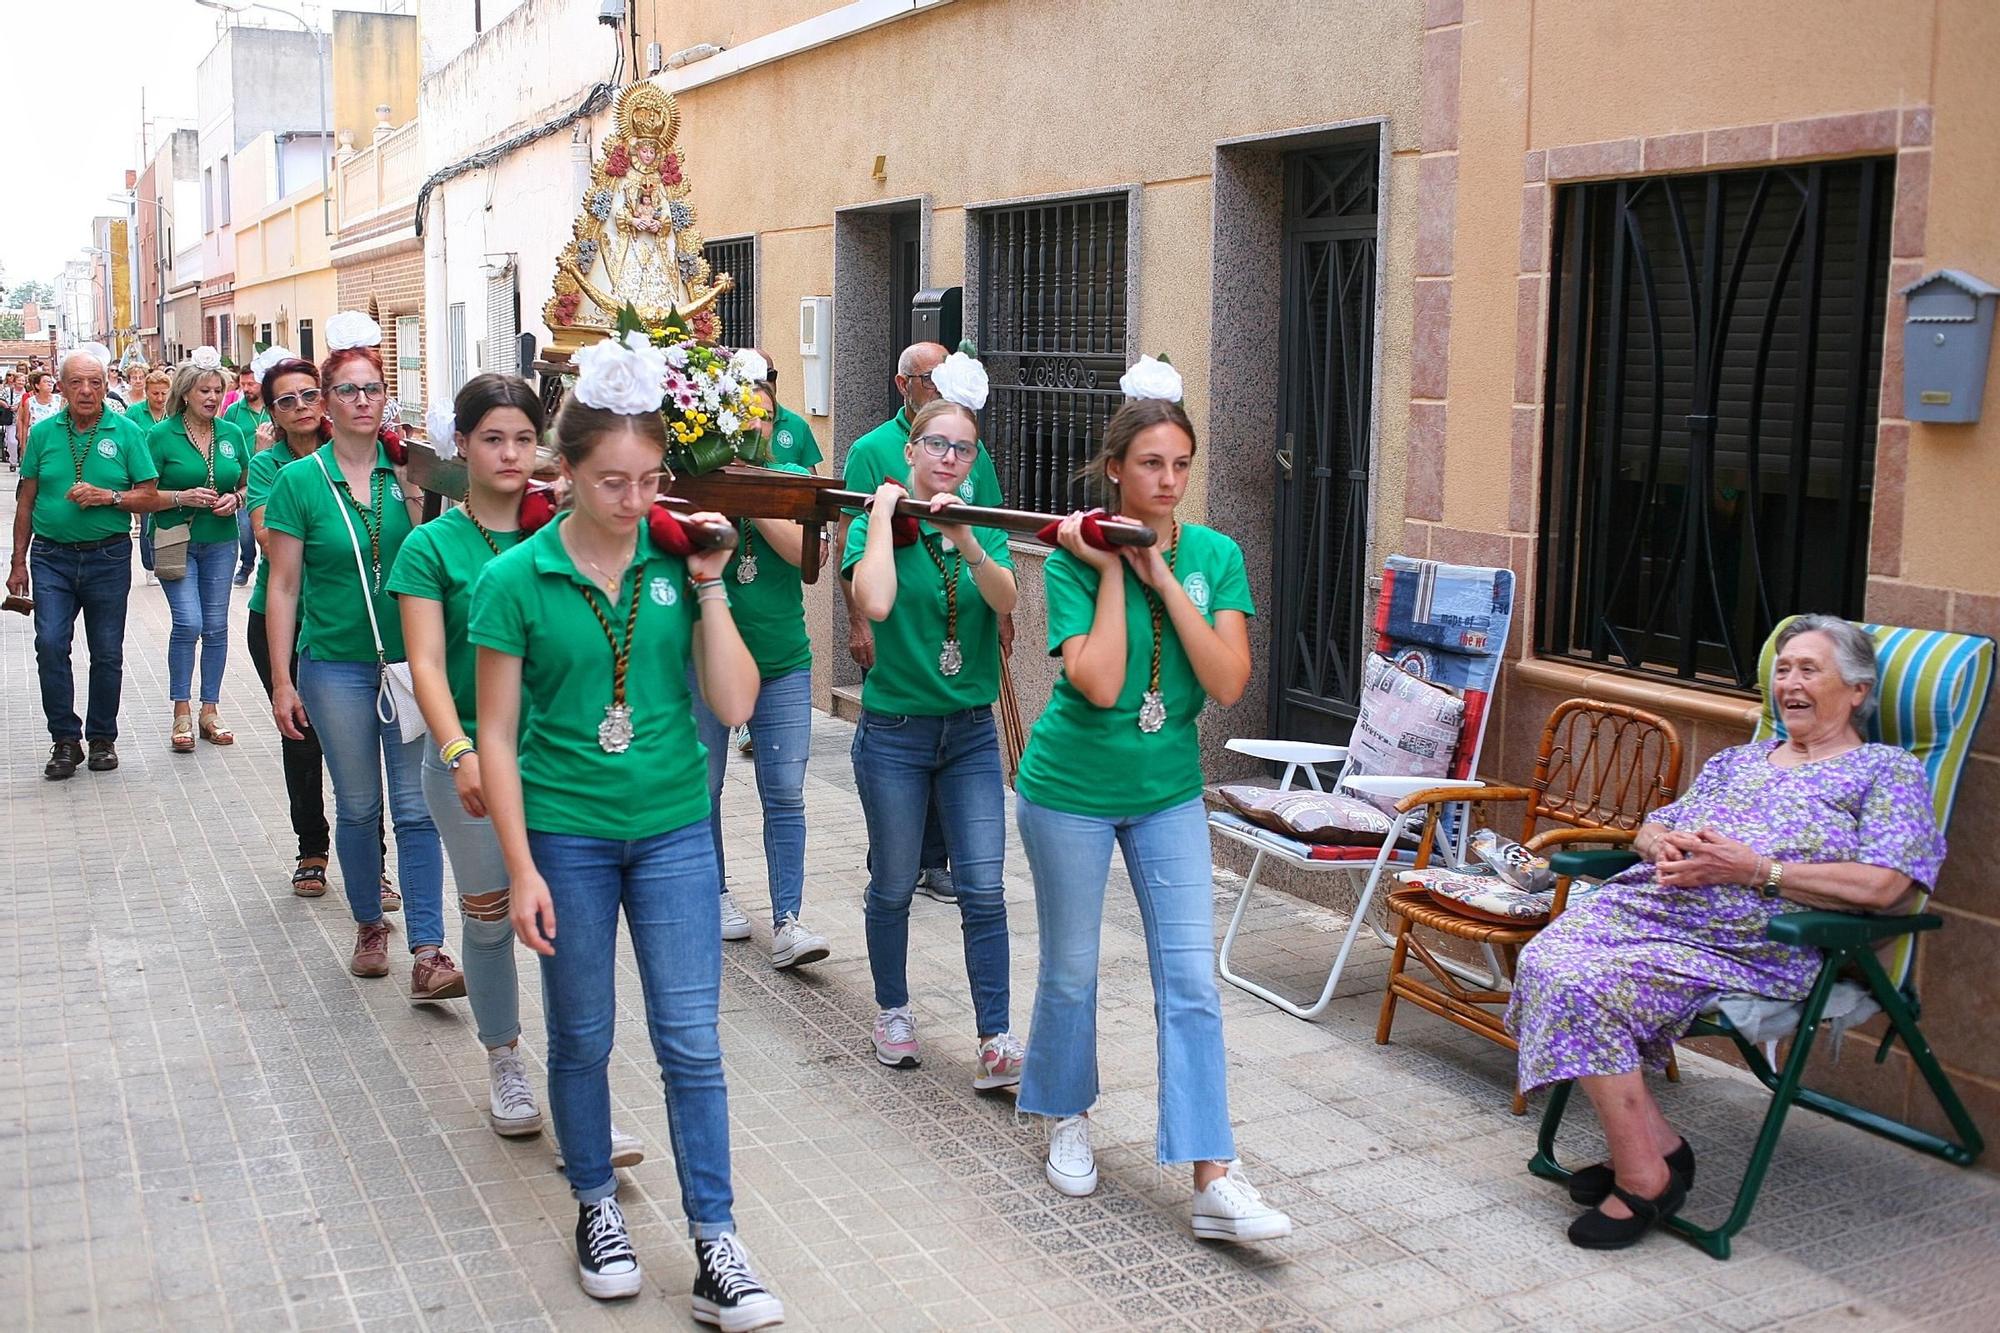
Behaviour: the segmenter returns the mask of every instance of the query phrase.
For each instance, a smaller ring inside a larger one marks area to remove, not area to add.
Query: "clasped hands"
[[[1754,886],[1762,882],[1765,872],[1765,858],[1748,845],[1706,828],[1695,831],[1669,831],[1656,838],[1649,849],[1650,859],[1655,863],[1657,882],[1668,887],[1695,888],[1729,884]]]

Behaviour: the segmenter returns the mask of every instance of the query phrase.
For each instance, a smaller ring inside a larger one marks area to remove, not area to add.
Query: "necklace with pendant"
[[[754,524],[746,519],[739,519],[738,524],[741,536],[740,551],[735,576],[738,583],[747,585],[755,581],[758,574],[758,566],[754,540]]]
[[[1137,724],[1142,733],[1153,734],[1162,730],[1168,715],[1164,697],[1160,687],[1165,616],[1163,600],[1150,588],[1141,583],[1141,587],[1148,603],[1153,640],[1151,654],[1149,681],[1138,713]],[[1171,576],[1176,572],[1179,535],[1177,518],[1173,528],[1173,540],[1166,554],[1166,563]]]
[[[640,600],[640,586],[643,580],[636,569],[632,575],[623,635],[619,636],[589,589],[578,589],[598,622],[613,653],[613,682],[612,701],[607,706],[597,731],[599,747],[608,754],[623,754],[630,748],[635,736],[632,714],[626,700],[627,677]]]
[[[923,534],[920,543],[938,570],[944,587],[947,614],[945,636],[939,655],[939,671],[947,678],[954,677],[962,671],[964,664],[963,649],[957,635],[958,611],[957,598],[960,573],[964,565],[963,555],[955,549],[949,571],[941,552],[933,545],[929,534]]]

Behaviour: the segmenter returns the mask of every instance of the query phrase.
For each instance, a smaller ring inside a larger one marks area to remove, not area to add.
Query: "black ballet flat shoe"
[[[1600,1163],[1574,1171],[1567,1182],[1568,1193],[1574,1202],[1585,1207],[1594,1207],[1610,1196],[1614,1181],[1614,1170],[1609,1163]],[[1695,1158],[1690,1144],[1683,1138],[1681,1144],[1664,1159],[1669,1168],[1680,1180],[1685,1190],[1691,1191],[1695,1176]]]
[[[1687,1198],[1687,1189],[1678,1176],[1670,1170],[1668,1185],[1659,1195],[1649,1200],[1612,1185],[1611,1192],[1633,1212],[1629,1218],[1613,1218],[1596,1208],[1580,1217],[1568,1227],[1568,1239],[1577,1247],[1596,1250],[1616,1250],[1633,1246],[1654,1226],[1677,1213]]]

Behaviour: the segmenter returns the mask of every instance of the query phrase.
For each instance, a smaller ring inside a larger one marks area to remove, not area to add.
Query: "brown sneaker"
[[[464,997],[466,993],[464,974],[442,948],[420,950],[414,957],[411,978],[411,998],[413,1003]]]
[[[387,951],[390,929],[388,922],[379,921],[359,925],[350,970],[357,977],[385,977],[389,971]]]

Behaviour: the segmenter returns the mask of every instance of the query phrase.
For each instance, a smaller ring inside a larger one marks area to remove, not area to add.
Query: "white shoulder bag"
[[[415,696],[411,669],[407,661],[387,662],[374,602],[373,583],[348,501],[334,481],[321,455],[316,452],[313,457],[327,483],[348,530],[357,565],[359,580],[377,654],[379,679],[376,707],[380,722],[397,724],[402,742],[409,743],[424,734],[426,726]]]

